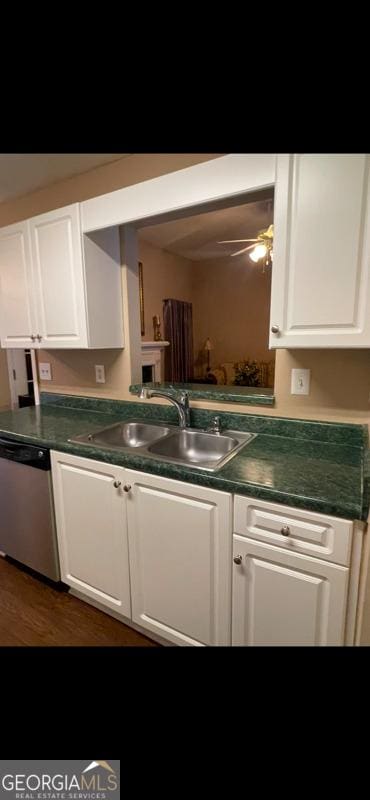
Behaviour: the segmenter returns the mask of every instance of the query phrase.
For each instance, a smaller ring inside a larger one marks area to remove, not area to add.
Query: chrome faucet
[[[139,394],[139,399],[149,399],[153,397],[158,397],[166,399],[175,405],[179,416],[179,428],[185,428],[190,426],[190,411],[188,394],[186,391],[180,392],[177,400],[174,396],[163,391],[158,391],[142,387]]]
[[[212,418],[212,420],[210,426],[205,429],[206,431],[211,433],[220,434],[221,432],[222,426],[221,421],[219,416],[216,416]]]

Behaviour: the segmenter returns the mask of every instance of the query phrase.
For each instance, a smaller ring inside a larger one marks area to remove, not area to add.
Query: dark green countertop
[[[62,405],[63,400],[59,398],[55,406],[50,399],[39,407],[0,413],[0,434],[21,441],[43,445],[53,449],[217,489],[353,520],[367,520],[369,505],[369,463],[366,427],[361,425],[346,425],[277,419],[246,414],[226,414],[228,427],[258,431],[257,437],[216,473],[210,473],[129,453],[103,449],[94,446],[67,442],[69,438],[81,434],[95,431],[124,418],[152,417],[173,421],[173,408],[126,402],[81,399],[80,408],[75,399],[70,398],[70,407]],[[292,436],[271,434],[273,430],[288,432],[290,423]],[[201,416],[195,414],[192,423],[198,427]],[[89,403],[91,408],[103,407],[104,411],[89,410]],[[322,440],[314,439],[322,431]],[[266,433],[261,432],[265,421]]]
[[[260,387],[239,386],[201,383],[171,383],[167,382],[157,383],[148,382],[141,384],[134,384],[129,387],[132,394],[138,395],[143,385],[144,387],[160,390],[188,391],[189,399],[205,399],[209,401],[235,403],[239,403],[245,405],[265,405],[273,406],[275,402],[275,398],[273,389]]]

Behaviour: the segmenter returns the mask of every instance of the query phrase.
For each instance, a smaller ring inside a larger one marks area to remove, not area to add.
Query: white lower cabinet
[[[301,554],[288,552],[276,546],[258,542],[239,535],[233,535],[233,599],[232,644],[252,646],[290,646],[339,645],[344,644],[344,636],[349,568]]]
[[[232,496],[227,493],[134,471],[125,470],[126,480],[131,487],[127,497],[132,608],[132,618],[134,622],[174,643],[185,645],[230,645],[231,599]]]
[[[122,488],[124,480],[124,469],[105,463],[52,451],[51,456],[56,523],[62,580],[81,593],[107,607],[130,618],[131,613],[127,524]]]
[[[180,645],[293,646],[344,645],[353,527],[349,521],[231,494],[195,485],[68,454],[51,452],[55,508],[62,580],[85,597],[115,612],[158,638]],[[355,596],[357,591],[352,574],[350,595]]]
[[[52,452],[52,468],[56,519],[62,579],[68,585],[80,593],[133,620],[138,625],[175,644],[190,645],[229,645],[231,641],[231,602],[232,496],[226,493],[59,452]]]

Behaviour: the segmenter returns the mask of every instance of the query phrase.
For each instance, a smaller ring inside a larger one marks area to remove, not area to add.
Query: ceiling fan
[[[251,242],[253,243],[231,254],[231,256],[237,256],[251,249],[250,258],[256,263],[263,259],[264,261],[264,266],[270,266],[273,259],[273,239],[274,227],[271,223],[268,228],[260,231],[255,239],[226,240],[218,242],[219,244],[230,243],[240,243]]]

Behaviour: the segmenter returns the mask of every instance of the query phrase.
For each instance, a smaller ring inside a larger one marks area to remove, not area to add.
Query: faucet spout
[[[167,400],[175,406],[178,412],[180,428],[185,428],[190,426],[190,410],[188,394],[187,392],[181,392],[178,399],[172,395],[166,392],[153,390],[146,387],[142,387],[139,393],[139,399],[149,399],[153,397],[159,397]]]

